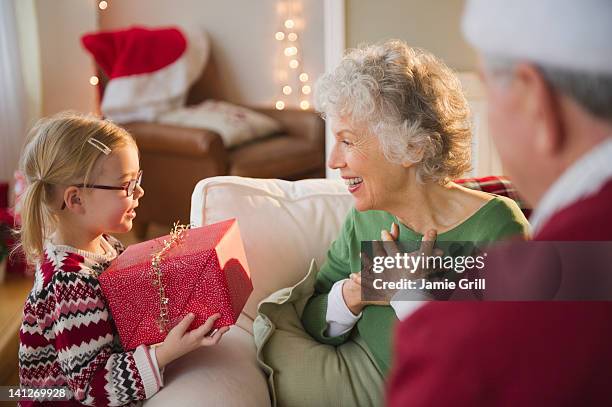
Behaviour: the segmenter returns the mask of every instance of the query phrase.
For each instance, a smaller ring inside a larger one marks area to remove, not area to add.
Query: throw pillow
[[[383,385],[383,377],[366,345],[355,335],[347,342],[337,347],[319,343],[306,332],[301,323],[301,316],[308,299],[313,295],[315,279],[318,269],[313,259],[308,274],[295,286],[279,290],[260,303],[257,317],[253,325],[258,361],[267,376],[273,406],[378,406],[382,404]]]
[[[455,180],[455,182],[465,187],[507,197],[515,201],[527,219],[529,217],[532,211],[526,202],[519,196],[518,192],[512,183],[507,177],[501,176],[485,176],[487,177],[469,178]]]
[[[177,109],[160,115],[156,121],[162,123],[186,127],[203,128],[217,132],[221,137],[226,147],[232,147],[251,140],[268,136],[281,131],[281,125],[272,118],[249,109],[226,102],[213,100],[207,100],[200,104]]]

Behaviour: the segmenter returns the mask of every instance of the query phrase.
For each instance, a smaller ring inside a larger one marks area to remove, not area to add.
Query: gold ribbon
[[[156,253],[152,254],[151,266],[154,274],[153,279],[153,285],[157,287],[158,289],[160,301],[160,313],[157,322],[160,332],[168,332],[170,324],[168,306],[169,300],[166,295],[162,280],[162,274],[161,263],[164,259],[164,255],[173,247],[180,243],[180,239],[184,236],[184,232],[190,228],[190,225],[186,225],[175,222],[169,235],[170,239],[168,240],[164,239],[162,249]]]

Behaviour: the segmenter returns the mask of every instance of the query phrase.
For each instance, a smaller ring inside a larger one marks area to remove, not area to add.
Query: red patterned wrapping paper
[[[203,227],[185,230],[182,237],[164,256],[161,262],[162,282],[168,302],[168,314],[169,326],[164,330],[160,330],[160,290],[154,283],[157,278],[151,264],[152,256],[164,247],[164,240],[169,241],[170,235],[130,246],[98,277],[123,346],[127,350],[131,350],[142,344],[150,345],[164,341],[168,329],[174,326],[189,312],[193,312],[196,317],[189,329],[195,329],[213,314],[220,312],[221,316],[215,323],[214,328],[231,325],[236,322],[253,288],[237,221],[232,219]]]

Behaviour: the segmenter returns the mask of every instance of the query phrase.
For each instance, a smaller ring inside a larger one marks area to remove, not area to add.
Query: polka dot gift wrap
[[[253,288],[237,221],[232,219],[199,228],[182,230],[177,238],[176,233],[130,246],[98,277],[124,348],[129,351],[144,343],[148,345],[162,342],[171,328],[191,311],[196,317],[189,329],[193,329],[201,325],[207,318],[216,313],[222,315],[215,323],[214,328],[231,325],[236,322]],[[156,256],[159,260],[156,267],[153,261]]]

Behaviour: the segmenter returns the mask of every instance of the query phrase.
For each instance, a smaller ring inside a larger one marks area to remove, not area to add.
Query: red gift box
[[[131,350],[142,344],[149,345],[162,342],[171,328],[191,311],[196,316],[189,329],[195,329],[213,314],[220,313],[221,317],[214,323],[214,328],[231,325],[236,322],[253,288],[237,221],[233,219],[202,227],[183,231],[176,241],[173,234],[130,246],[98,277],[101,287],[110,309],[123,346],[127,350]],[[163,251],[167,249],[158,263],[159,269],[153,265],[153,257]],[[156,284],[158,277],[161,284]]]

